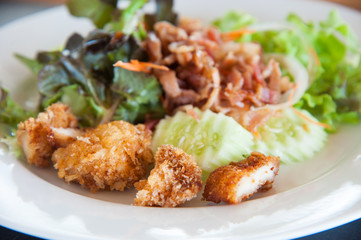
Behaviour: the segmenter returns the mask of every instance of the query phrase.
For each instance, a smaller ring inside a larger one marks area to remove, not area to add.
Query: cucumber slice
[[[253,150],[261,152],[267,155],[279,156],[282,163],[289,163],[303,161],[310,158],[324,146],[328,134],[325,132],[324,128],[308,121],[297,115],[292,109],[288,108],[281,111],[280,115],[270,118],[265,125],[258,128],[259,138],[255,138],[255,144],[252,148]],[[300,111],[306,116],[314,121],[317,121],[311,114],[304,110],[297,110]]]
[[[226,165],[232,161],[238,161],[243,159],[251,153],[251,147],[253,144],[253,135],[240,125],[232,118],[220,113],[217,114],[209,110],[202,112],[196,108],[195,110],[199,118],[198,122],[193,118],[187,114],[179,111],[172,117],[168,116],[159,123],[154,134],[152,144],[152,148],[155,153],[159,145],[169,144],[182,149],[195,158],[198,164],[202,169],[205,176],[220,166]]]

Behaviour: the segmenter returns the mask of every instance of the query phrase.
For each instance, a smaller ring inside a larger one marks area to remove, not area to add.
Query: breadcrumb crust
[[[55,147],[49,140],[49,136],[52,128],[75,128],[77,125],[77,119],[72,113],[69,107],[60,103],[55,103],[47,108],[45,112],[39,113],[36,119],[30,118],[25,121],[18,124],[18,129],[16,133],[17,140],[23,151],[25,157],[29,164],[32,164],[39,167],[46,167],[50,165],[51,156],[55,149]],[[69,139],[71,142],[73,139]]]
[[[80,184],[85,188],[89,189],[93,192],[100,190],[118,190],[123,191],[124,189],[133,187],[134,183],[145,177],[147,170],[147,166],[154,161],[151,149],[151,133],[141,124],[135,126],[124,121],[115,121],[105,124],[99,125],[97,128],[89,130],[83,136],[79,136],[76,141],[64,148],[60,148],[54,152],[52,159],[54,163],[54,167],[58,170],[58,176],[65,179],[66,182],[75,182]]]
[[[155,155],[156,166],[151,172],[147,180],[143,180],[135,184],[138,192],[134,201],[134,205],[140,206],[176,207],[185,202],[190,200],[195,197],[199,191],[201,191],[203,184],[201,179],[202,171],[192,156],[187,154],[181,149],[168,145],[161,145],[158,149]]]
[[[249,157],[242,161],[238,162],[231,162],[229,165],[221,167],[212,172],[207,180],[203,194],[203,199],[217,203],[223,202],[233,204],[239,203],[253,195],[253,194],[259,190],[265,191],[271,189],[274,178],[278,173],[280,164],[279,157],[267,156],[258,152],[253,152]],[[253,175],[265,165],[270,171],[274,172],[270,178],[253,179],[257,182],[253,191],[249,192],[239,192],[239,184],[242,179]]]

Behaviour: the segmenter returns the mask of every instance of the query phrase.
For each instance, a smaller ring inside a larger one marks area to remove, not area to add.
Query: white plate
[[[361,125],[344,127],[339,133],[330,136],[327,147],[314,158],[306,162],[289,166],[283,166],[272,190],[266,193],[257,195],[251,200],[238,205],[226,205],[212,206],[197,199],[180,208],[170,209],[135,207],[130,205],[135,191],[91,193],[74,184],[69,185],[57,178],[55,170],[34,168],[11,156],[2,154],[0,162],[0,225],[40,237],[56,239],[182,239],[186,238],[203,239],[279,239],[303,236],[343,224],[361,217],[361,162],[359,154],[361,153]],[[31,76],[30,72],[13,58],[14,51],[31,57],[38,50],[47,50],[63,44],[67,36],[75,31],[85,34],[91,27],[88,21],[72,18],[67,13],[64,7],[60,7],[16,21],[0,29],[0,80],[21,103],[30,97],[36,99],[36,94],[28,90],[29,83],[25,80]],[[278,0],[239,1],[229,0],[216,1],[202,0],[177,0],[177,8],[182,15],[199,18],[209,21],[229,10],[234,9],[244,10],[257,16],[263,21],[275,21],[284,19],[287,14],[292,11],[309,20],[322,20],[332,8],[338,8],[344,18],[361,34],[359,26],[361,19],[360,13],[352,10],[323,2]]]

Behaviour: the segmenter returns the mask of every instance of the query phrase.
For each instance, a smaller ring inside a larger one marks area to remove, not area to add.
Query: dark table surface
[[[6,4],[4,1],[0,0],[0,27],[8,22],[23,16],[40,11],[53,6],[54,5],[41,3],[36,4],[22,3],[16,3],[9,1]],[[361,239],[361,219],[349,223],[323,232],[322,232],[300,238],[300,240],[321,240],[325,239],[329,240],[350,239]],[[31,236],[9,229],[4,226],[0,226],[0,240],[4,239],[9,240],[35,240],[40,238]]]

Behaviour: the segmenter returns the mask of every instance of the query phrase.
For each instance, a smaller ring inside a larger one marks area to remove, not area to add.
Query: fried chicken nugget
[[[203,199],[217,203],[224,202],[232,204],[240,203],[242,201],[248,198],[259,190],[267,191],[271,188],[275,177],[278,173],[280,164],[279,157],[266,156],[258,152],[254,152],[247,158],[239,162],[233,162],[226,166],[221,167],[212,172],[207,180],[203,194]]]
[[[89,130],[75,141],[64,148],[60,148],[54,152],[52,159],[55,165],[54,166],[58,171],[58,176],[65,179],[66,182],[76,182],[89,189],[93,192],[100,190],[118,190],[122,191],[126,188],[132,188],[134,183],[145,177],[147,170],[147,166],[154,161],[151,149],[151,132],[145,128],[142,124],[135,126],[124,121],[116,121],[100,125],[97,128]]]
[[[143,206],[175,207],[195,197],[199,191],[201,191],[203,184],[201,179],[202,171],[192,156],[187,154],[181,149],[168,145],[161,145],[158,149],[155,155],[156,166],[151,172],[147,180],[143,180],[135,184],[138,192],[134,201],[135,205]]]
[[[49,136],[52,132],[52,129],[69,128],[75,128],[77,125],[77,119],[71,112],[69,107],[59,102],[48,107],[45,112],[39,113],[37,119],[30,118],[25,121],[18,124],[18,129],[16,133],[17,140],[23,151],[26,160],[31,164],[41,167],[46,167],[50,165],[51,156],[55,149],[55,146],[49,140]],[[67,140],[70,141],[75,140],[72,138]],[[56,142],[56,138],[52,141]]]

